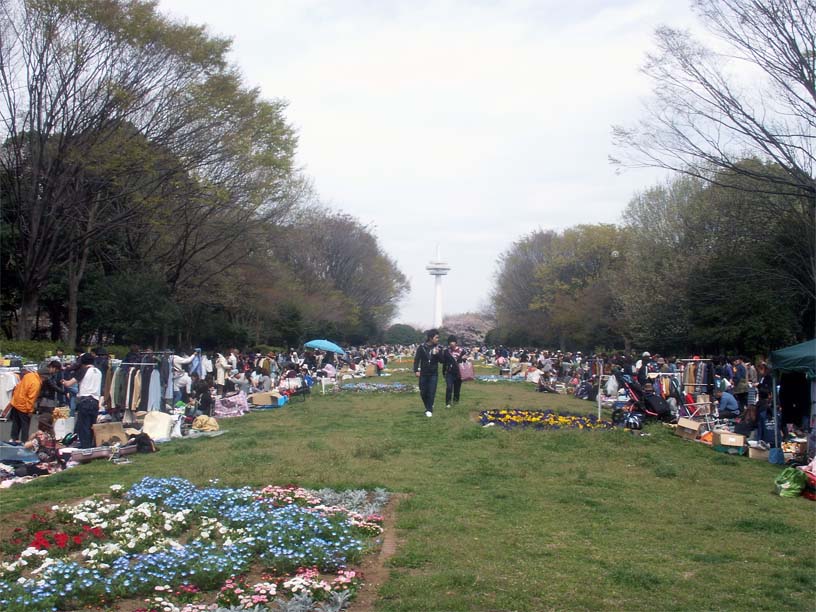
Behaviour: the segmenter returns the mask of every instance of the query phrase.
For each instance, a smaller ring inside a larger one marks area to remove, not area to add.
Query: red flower
[[[79,535],[75,535],[77,536],[73,536],[72,540],[75,545],[81,545],[83,540],[83,537]]]
[[[55,544],[61,549],[67,546],[69,540],[69,536],[65,533],[56,533],[53,537]]]
[[[49,537],[53,532],[49,530],[42,530],[34,533],[34,538],[30,546],[34,547],[40,550],[47,550],[51,547],[52,543],[49,539]]]

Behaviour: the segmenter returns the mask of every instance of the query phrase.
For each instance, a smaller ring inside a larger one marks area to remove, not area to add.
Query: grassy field
[[[551,408],[563,411],[592,412],[594,405],[567,397],[537,394],[527,384],[465,383],[461,406],[445,410],[439,397],[434,418],[423,417],[419,395],[359,395],[346,392],[308,399],[274,411],[221,422],[229,433],[218,438],[174,441],[153,455],[137,456],[133,464],[120,466],[99,462],[0,493],[3,512],[21,511],[37,503],[55,503],[106,491],[110,483],[133,483],[145,475],[180,475],[202,485],[214,477],[228,485],[298,484],[313,488],[381,487],[408,495],[397,508],[398,550],[389,563],[390,576],[379,592],[376,608],[383,611],[500,610],[813,610],[816,583],[816,505],[804,498],[784,499],[771,494],[779,466],[720,454],[700,444],[682,441],[661,425],[647,428],[648,437],[621,431],[512,431],[479,427],[474,420],[479,410],[490,408]],[[411,381],[408,373],[380,381]]]

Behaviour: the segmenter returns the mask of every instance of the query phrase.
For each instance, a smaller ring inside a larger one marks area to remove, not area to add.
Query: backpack
[[[671,411],[668,403],[661,397],[657,395],[647,395],[644,399],[647,409],[661,417],[669,415]]]
[[[147,453],[156,452],[157,449],[153,441],[147,433],[140,433],[131,437],[127,445],[130,446],[135,445],[138,453]]]

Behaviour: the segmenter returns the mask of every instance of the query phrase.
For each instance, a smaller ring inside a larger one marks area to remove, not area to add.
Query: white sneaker
[[[430,411],[426,411],[425,414],[426,417],[432,417],[433,413]]]
[[[451,408],[451,404],[447,404],[446,407],[447,408]]]

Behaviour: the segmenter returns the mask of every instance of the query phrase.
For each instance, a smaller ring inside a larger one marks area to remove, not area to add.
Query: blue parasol
[[[316,339],[308,342],[304,344],[305,347],[328,351],[342,355],[345,355],[345,351],[341,347],[334,343],[325,339]]]

